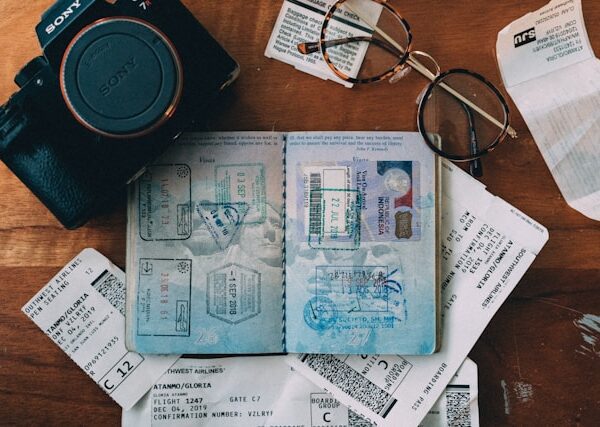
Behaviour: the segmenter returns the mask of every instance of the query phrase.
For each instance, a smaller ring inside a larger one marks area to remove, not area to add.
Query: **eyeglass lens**
[[[470,160],[479,157],[495,145],[503,134],[503,130],[482,116],[476,111],[450,93],[446,88],[451,88],[489,114],[500,123],[507,123],[507,115],[504,104],[491,86],[479,76],[464,70],[457,70],[448,73],[434,83],[426,93],[421,103],[419,114],[421,130],[424,135],[439,135],[436,139],[440,145],[439,150],[444,156],[454,160]],[[433,146],[434,142],[430,136],[425,139]]]
[[[324,40],[323,49],[326,59],[338,74],[361,81],[374,81],[389,72],[402,61],[409,44],[409,33],[400,17],[378,2],[370,0],[348,0],[334,5],[329,15],[331,18],[324,23],[323,30]],[[374,24],[397,43],[397,47],[371,27],[369,23]],[[364,21],[358,18],[357,14],[363,17]]]

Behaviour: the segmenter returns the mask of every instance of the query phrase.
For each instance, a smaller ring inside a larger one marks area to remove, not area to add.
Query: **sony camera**
[[[179,0],[60,0],[45,12],[36,30],[44,55],[34,59],[19,72],[14,81],[20,88],[0,110],[0,158],[15,173],[67,228],[77,228],[105,206],[124,185],[132,180],[202,114],[221,91],[237,77],[239,66]]]

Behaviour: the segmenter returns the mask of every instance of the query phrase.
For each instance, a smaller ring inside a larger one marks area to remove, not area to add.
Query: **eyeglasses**
[[[418,128],[428,146],[440,156],[458,162],[470,161],[470,173],[475,176],[482,176],[481,157],[493,150],[508,135],[516,139],[517,133],[509,124],[509,111],[507,103],[497,88],[479,74],[463,69],[453,69],[443,72],[435,60],[425,52],[411,50],[412,36],[408,22],[385,0],[338,0],[329,10],[324,19],[319,42],[299,43],[298,50],[303,54],[321,53],[329,68],[341,79],[353,83],[370,83],[389,79],[390,83],[395,83],[413,69],[432,81],[418,99]]]

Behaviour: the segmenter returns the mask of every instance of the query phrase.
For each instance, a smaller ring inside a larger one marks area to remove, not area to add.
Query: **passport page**
[[[185,134],[129,188],[127,270],[128,274],[127,335],[129,347],[145,353],[275,353],[283,350],[283,136],[273,133]]]
[[[347,133],[288,133],[286,156],[286,322],[287,350],[291,352],[365,354],[379,353],[430,354],[437,348],[438,301],[437,200],[437,160],[418,133],[357,132]]]

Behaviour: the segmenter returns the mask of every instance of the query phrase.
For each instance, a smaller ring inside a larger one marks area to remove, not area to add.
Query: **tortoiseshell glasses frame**
[[[428,53],[412,50],[413,37],[408,22],[385,0],[339,0],[333,4],[325,16],[318,42],[299,43],[298,50],[304,54],[321,53],[325,62],[337,77],[345,81],[356,84],[372,83],[388,79],[392,82],[399,80],[412,68],[431,81],[419,99],[417,122],[419,130],[428,146],[439,155],[454,161],[471,161],[471,174],[477,176],[482,176],[480,158],[496,148],[499,143],[505,139],[506,135],[516,138],[518,133],[509,125],[510,112],[506,101],[498,89],[481,75],[465,69],[453,69],[443,72],[435,60]],[[429,99],[439,88],[449,95],[461,105],[467,118],[468,126],[468,154],[457,154],[444,151],[439,145],[439,140],[427,128],[424,113]],[[337,67],[328,50],[341,46],[359,42],[364,42],[383,50],[395,57],[395,63],[376,75],[365,77],[352,77]],[[372,2],[379,4],[385,12],[392,14],[403,33],[404,38],[402,46],[375,24],[370,22],[365,15],[358,12],[348,4],[353,1]],[[502,113],[503,118],[497,119],[445,82],[454,78],[461,78],[475,79],[482,89],[489,89],[489,97],[495,97],[495,109]],[[335,13],[343,7],[358,17],[361,23],[372,29],[374,35],[327,39],[330,21],[338,19]],[[479,146],[475,124],[475,117],[482,117],[498,129],[498,135],[483,148]],[[431,67],[427,67],[419,58],[427,60]],[[376,39],[375,34],[381,37]]]

